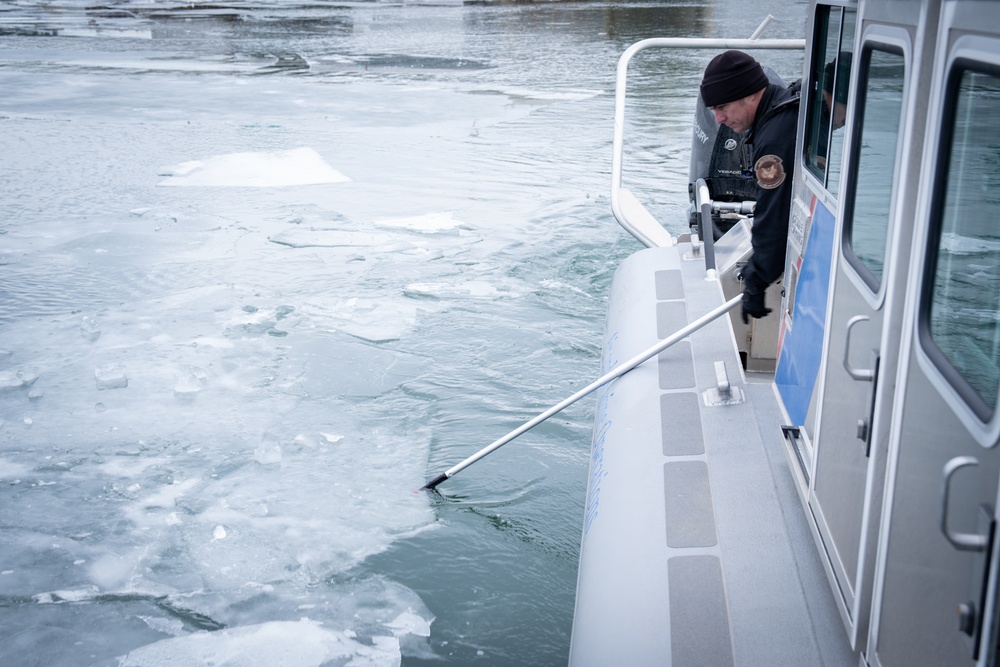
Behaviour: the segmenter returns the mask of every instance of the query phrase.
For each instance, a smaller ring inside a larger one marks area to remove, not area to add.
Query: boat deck
[[[811,535],[789,465],[789,451],[779,426],[784,422],[769,376],[746,382],[727,318],[722,317],[609,385],[599,394],[570,663],[576,665],[758,666],[763,665],[858,665],[842,631],[842,623]],[[640,251],[623,262],[612,287],[604,353],[604,371],[637,354],[723,303],[719,282],[706,280],[703,260],[684,260],[692,252],[689,244]],[[717,364],[724,361],[735,399],[707,406],[704,395],[718,388]]]

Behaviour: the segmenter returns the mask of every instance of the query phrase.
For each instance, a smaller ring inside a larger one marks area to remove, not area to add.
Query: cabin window
[[[844,211],[845,256],[873,292],[877,292],[881,284],[884,264],[899,135],[905,75],[904,54],[888,47],[865,47],[859,74],[860,80],[855,124],[857,137],[853,143],[852,156],[854,167]]]
[[[929,284],[924,294],[922,328],[925,348],[952,385],[984,422],[990,420],[996,407],[1000,383],[1000,187],[1000,71],[958,61],[949,78],[946,115],[942,124],[942,143],[931,210]]]
[[[848,94],[851,65],[851,50],[855,35],[856,14],[854,9],[819,5],[817,9],[816,29],[813,38],[812,71],[809,79],[812,83],[811,89],[802,93],[808,96],[806,131],[806,163],[808,170],[814,174],[832,194],[837,195],[839,187],[844,136],[843,129]]]

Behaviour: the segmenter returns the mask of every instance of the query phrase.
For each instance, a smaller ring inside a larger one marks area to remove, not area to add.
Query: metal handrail
[[[701,236],[705,245],[705,256],[706,270],[711,278],[715,276],[716,267],[714,241],[714,225],[712,217],[712,202],[707,184],[703,177],[696,180],[695,191],[695,206],[700,215],[701,227]]]
[[[687,38],[652,38],[639,41],[628,48],[619,59],[616,78],[611,194],[612,212],[621,226],[647,247],[653,247],[674,244],[674,239],[648,212],[629,190],[622,187],[622,162],[624,131],[626,87],[628,65],[632,58],[641,51],[651,48],[787,50],[805,50],[805,39],[756,39],[773,17],[768,16],[749,39]],[[631,208],[632,219],[624,208]]]

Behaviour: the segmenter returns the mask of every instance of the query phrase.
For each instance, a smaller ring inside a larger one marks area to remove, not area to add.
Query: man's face
[[[743,132],[750,128],[753,123],[756,110],[756,94],[734,101],[709,108],[714,112],[716,122],[721,125],[726,125],[736,132]]]
[[[842,103],[837,103],[833,104],[832,94],[830,92],[823,90],[823,95],[828,109],[830,109],[832,103],[832,117],[833,127],[835,130],[844,126],[846,122],[846,104]]]

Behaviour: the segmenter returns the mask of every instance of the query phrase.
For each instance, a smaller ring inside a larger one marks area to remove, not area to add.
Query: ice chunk
[[[0,459],[0,479],[5,480],[14,479],[28,474],[31,470],[29,466],[6,459]]]
[[[152,629],[161,633],[175,636],[182,636],[186,634],[183,623],[180,619],[145,616],[140,615],[139,618]]]
[[[276,439],[269,435],[265,435],[259,447],[254,450],[254,460],[264,465],[281,463],[282,457],[282,451],[280,445]]]
[[[217,525],[213,530],[213,540],[221,540],[226,538],[227,534],[225,527],[221,525]]]
[[[278,187],[346,182],[351,180],[332,167],[312,148],[305,147],[268,153],[239,153],[215,156],[202,161],[189,161],[165,169],[160,175],[169,177],[158,184],[166,186],[226,186],[249,187]]]
[[[97,322],[92,318],[85,315],[82,319],[80,326],[80,332],[82,337],[86,340],[93,342],[99,338],[102,332]]]
[[[99,587],[105,590],[121,588],[127,586],[134,575],[136,570],[136,565],[142,554],[130,549],[125,549],[120,553],[109,553],[98,556],[88,564],[86,570],[88,578]]]
[[[15,371],[0,371],[0,390],[24,388],[30,387],[36,381],[38,376],[33,373],[21,370]]]
[[[324,447],[328,444],[336,443],[342,440],[344,436],[320,432],[315,434],[299,434],[294,438],[293,443],[301,448],[314,449],[318,447]]]
[[[95,586],[91,586],[87,588],[75,590],[60,590],[41,593],[32,596],[34,601],[39,604],[54,604],[62,602],[80,602],[93,599],[94,595],[98,593],[99,589]]]
[[[189,397],[196,394],[201,391],[202,387],[201,383],[197,378],[190,374],[186,374],[177,378],[173,388],[175,396],[182,397]]]
[[[0,389],[14,389],[18,388],[22,385],[22,381],[17,373],[12,371],[0,371]]]
[[[430,637],[430,632],[431,620],[427,620],[415,613],[411,609],[401,614],[395,619],[386,625],[390,628],[397,637],[406,634],[410,634],[422,637]]]
[[[182,398],[190,398],[199,393],[206,383],[207,379],[207,375],[203,369],[191,367],[178,376],[174,384],[173,389],[175,397]]]
[[[200,337],[193,340],[192,343],[195,346],[202,346],[211,347],[219,349],[230,349],[234,347],[234,344],[230,341],[222,338],[210,337]]]
[[[454,219],[452,212],[441,212],[439,213],[430,213],[420,216],[379,220],[374,223],[377,227],[404,229],[420,232],[429,233],[438,232],[453,229],[464,224],[460,221]]]
[[[313,621],[303,620],[297,622],[281,621],[224,629],[208,633],[198,633],[162,640],[131,651],[120,663],[120,667],[161,667],[165,665],[225,665],[229,667],[248,667],[252,665],[294,665],[298,667],[309,667],[330,664],[346,665],[350,667],[400,665],[401,659],[398,640],[393,637],[374,637],[372,645],[368,646],[350,637],[346,632],[330,630]]]
[[[123,364],[117,363],[111,363],[99,366],[95,370],[95,377],[98,390],[114,389],[127,387],[128,381],[125,372],[125,368]]]

